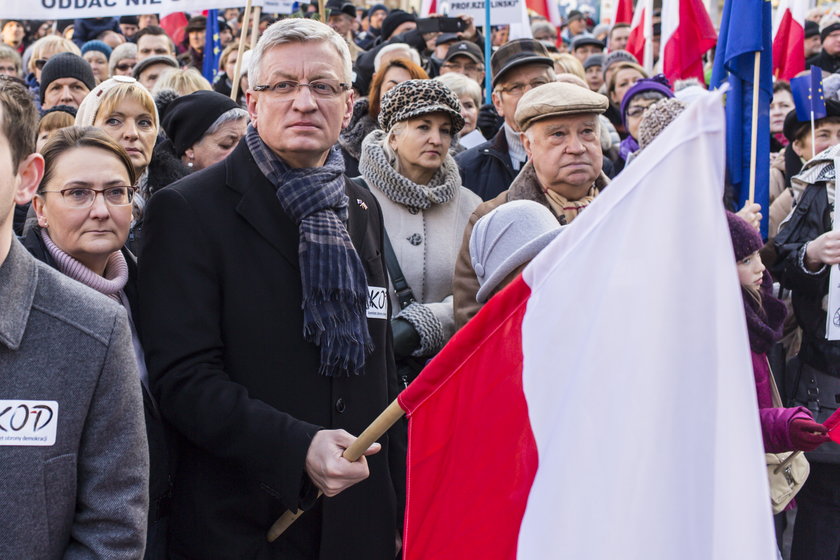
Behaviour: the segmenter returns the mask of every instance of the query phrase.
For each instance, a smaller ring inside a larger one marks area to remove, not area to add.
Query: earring
[[[190,156],[189,154],[190,160],[187,164],[187,165],[189,168],[193,168],[194,166],[194,156],[190,154]]]
[[[188,162],[187,165],[190,169],[191,168],[194,166],[193,162]]]

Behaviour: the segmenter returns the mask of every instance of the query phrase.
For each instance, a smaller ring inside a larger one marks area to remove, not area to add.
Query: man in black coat
[[[493,138],[461,153],[455,158],[460,170],[463,184],[487,202],[508,189],[526,160],[525,152],[514,116],[519,99],[529,89],[554,81],[556,77],[553,68],[553,62],[544,45],[534,39],[518,39],[505,44],[491,57],[492,83],[494,90],[492,95],[493,103],[499,115],[504,118],[504,125]]]
[[[819,53],[807,59],[807,66],[817,66],[826,72],[833,73],[840,71],[840,19],[833,18],[821,25],[820,35],[822,47]]]
[[[403,497],[405,436],[399,425],[368,450],[367,456],[352,464],[340,454],[398,393],[387,310],[373,305],[387,287],[381,212],[372,194],[345,179],[340,154],[333,146],[352,113],[349,54],[345,41],[328,27],[311,19],[290,19],[275,23],[260,37],[249,73],[248,109],[253,122],[247,134],[227,160],[191,175],[154,195],[145,210],[144,249],[139,266],[142,329],[149,373],[163,413],[180,435],[170,531],[170,554],[176,559],[280,558],[284,559],[394,559]],[[308,509],[275,543],[266,543],[266,531],[285,510]],[[316,501],[319,489],[328,497]]]

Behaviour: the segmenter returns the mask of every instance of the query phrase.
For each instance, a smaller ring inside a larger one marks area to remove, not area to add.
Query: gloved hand
[[[789,429],[789,437],[795,449],[808,452],[812,451],[824,443],[830,440],[827,429],[824,425],[817,423],[810,419],[800,418],[796,418],[790,422]]]
[[[391,326],[394,342],[394,351],[395,359],[399,360],[410,356],[417,349],[421,342],[420,335],[412,324],[408,321],[402,318],[396,318],[391,320]]]
[[[489,103],[481,106],[477,120],[477,127],[485,138],[490,139],[498,132],[504,122],[503,117],[499,116],[493,104]]]

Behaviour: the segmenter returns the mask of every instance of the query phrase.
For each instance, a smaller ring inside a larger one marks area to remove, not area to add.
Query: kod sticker
[[[0,400],[0,446],[50,446],[55,445],[58,419],[58,401]]]
[[[375,287],[369,286],[368,291],[369,295],[367,305],[367,318],[372,319],[387,319],[387,308],[388,298],[387,289],[383,287]]]

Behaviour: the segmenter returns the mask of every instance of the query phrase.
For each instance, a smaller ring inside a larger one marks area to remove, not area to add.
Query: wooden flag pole
[[[752,204],[755,198],[756,169],[757,149],[757,133],[758,105],[759,101],[758,96],[760,88],[759,86],[760,72],[760,62],[761,52],[756,50],[754,61],[753,90],[751,132],[750,178],[748,204]]]
[[[254,12],[252,16],[252,25],[251,34],[250,49],[253,50],[255,49],[258,37],[259,26],[262,6],[257,6],[254,8]]]
[[[318,0],[319,11],[320,21],[325,24],[328,24],[328,20],[326,12],[325,0]]]
[[[231,90],[231,99],[238,103],[239,89],[239,85],[241,73],[241,67],[243,58],[245,42],[251,10],[252,0],[247,0],[242,23],[240,29],[240,37],[238,49],[238,55],[234,71]]]
[[[343,452],[342,456],[349,461],[354,462],[358,460],[368,448],[385,434],[405,413],[396,399],[362,432],[362,434]],[[273,542],[303,513],[302,509],[295,512],[288,510],[270,528],[267,535],[268,542]]]
[[[811,137],[812,143],[812,159],[816,156],[815,150],[816,146],[815,145],[815,122],[814,113],[813,108],[810,112]],[[813,99],[811,103],[813,107]],[[812,91],[812,96],[814,95]]]

